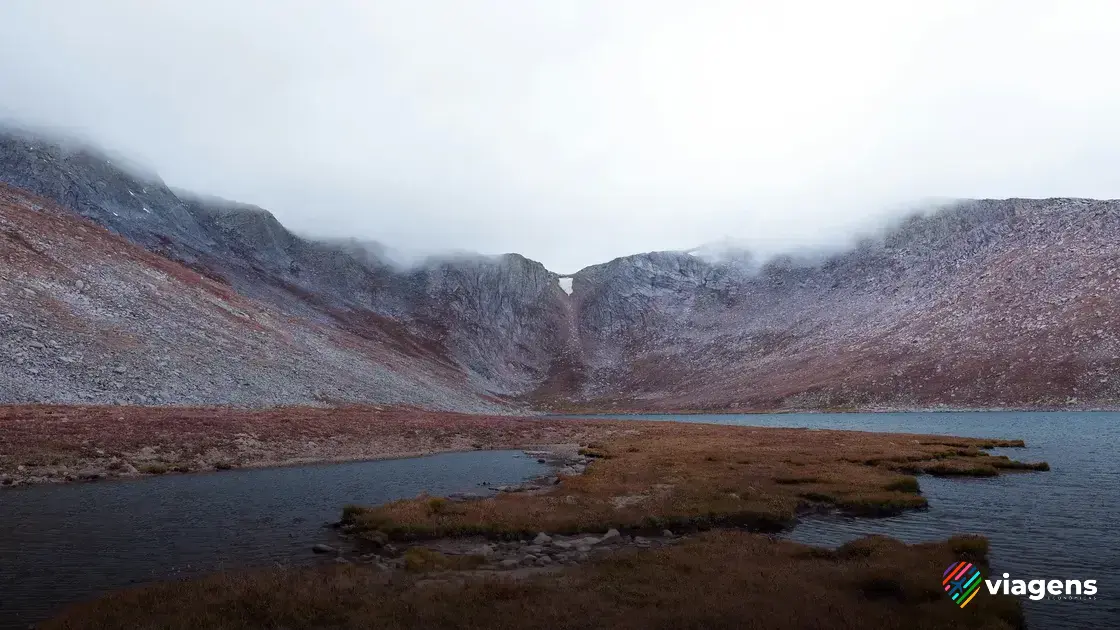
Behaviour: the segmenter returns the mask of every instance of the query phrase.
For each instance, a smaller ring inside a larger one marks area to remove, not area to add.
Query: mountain
[[[612,401],[627,396],[635,407],[674,408],[913,406],[935,405],[972,406],[1062,405],[1071,402],[1114,404],[1120,397],[1120,342],[1112,314],[1120,302],[1120,247],[1110,235],[1120,230],[1120,202],[1070,199],[1025,200],[964,201],[927,216],[913,216],[879,238],[866,240],[850,251],[815,261],[771,260],[754,273],[737,264],[700,262],[687,254],[644,255],[616,260],[576,274],[574,295],[582,296],[580,328],[586,344],[610,359],[586,395]]]
[[[46,200],[4,185],[0,192],[0,402],[88,402],[122,404],[203,404],[270,405],[354,400],[447,409],[497,410],[503,406],[469,385],[460,372],[435,351],[388,335],[356,334],[336,326],[292,316],[267,303],[245,297],[227,285],[153,253]]]
[[[6,261],[0,287],[7,304],[0,308],[0,401],[64,401],[269,404],[316,401],[360,401],[470,410],[499,407],[676,409],[1112,405],[1120,401],[1120,342],[1111,315],[1118,305],[1120,202],[1073,199],[963,201],[907,219],[843,252],[811,258],[787,256],[761,262],[724,244],[685,252],[652,252],[621,258],[562,277],[519,255],[437,257],[406,268],[389,261],[381,244],[354,240],[317,241],[293,234],[262,208],[180,192],[91,148],[8,131],[0,134],[0,181],[6,184],[0,205],[0,259]]]

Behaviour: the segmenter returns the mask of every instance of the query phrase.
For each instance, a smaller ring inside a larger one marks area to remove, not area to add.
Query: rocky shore
[[[390,543],[387,537],[356,533],[353,524],[333,523],[340,541],[334,545],[322,543],[313,546],[310,551],[339,564],[365,564],[384,571],[403,570],[428,570],[453,567],[481,571],[513,571],[538,570],[584,562],[595,556],[626,548],[644,549],[655,548],[684,540],[665,529],[657,536],[625,535],[613,528],[598,536],[588,535],[569,536],[540,532],[532,539],[501,541],[492,541],[482,537],[448,537],[434,540]],[[483,500],[497,494],[539,494],[561,483],[561,479],[582,475],[595,459],[583,454],[578,444],[554,444],[525,449],[523,455],[553,467],[553,473],[517,484],[494,486],[481,482],[490,493],[456,493],[443,498],[435,497],[430,500],[457,503]]]
[[[312,552],[338,564],[369,565],[383,571],[426,571],[458,568],[458,573],[481,571],[500,572],[504,574],[525,575],[543,572],[561,566],[578,564],[609,553],[626,549],[654,549],[686,540],[688,536],[678,536],[666,528],[657,535],[627,535],[612,527],[601,535],[568,535],[540,532],[530,539],[495,541],[482,537],[446,538],[413,542],[390,543],[386,537],[355,535],[353,526],[335,522],[341,543],[336,545],[318,544],[311,548]],[[555,466],[555,473],[514,485],[493,486],[483,483],[492,493],[538,493],[560,483],[561,477],[581,476],[594,459],[579,453],[578,444],[561,444],[525,451],[524,455]],[[488,495],[459,493],[446,496],[447,501],[457,503],[487,499]]]
[[[496,542],[477,537],[456,539],[448,538],[413,544],[385,544],[370,552],[368,543],[349,550],[324,544],[313,547],[312,551],[338,564],[366,564],[383,571],[405,571],[486,572],[529,574],[544,572],[557,567],[579,564],[610,553],[628,549],[640,550],[660,548],[687,540],[687,535],[678,536],[668,529],[655,536],[626,535],[613,528],[599,536],[585,535],[568,536],[541,532],[530,540]]]
[[[619,430],[609,422],[536,417],[486,416],[425,411],[407,408],[361,407],[285,407],[263,410],[212,407],[26,406],[0,406],[0,488],[29,484],[97,481],[167,474],[224,471],[234,469],[415,457],[448,452],[528,447],[553,444],[578,444]]]

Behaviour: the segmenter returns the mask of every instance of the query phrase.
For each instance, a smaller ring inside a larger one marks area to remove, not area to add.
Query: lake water
[[[323,525],[338,520],[343,504],[377,504],[426,492],[442,495],[458,492],[480,492],[479,483],[514,484],[548,473],[549,467],[516,451],[475,451],[406,459],[247,470],[68,485],[19,487],[0,490],[0,628],[26,629],[28,624],[45,619],[67,604],[138,583],[178,578],[226,569],[312,561],[311,545],[331,542],[332,531]]]
[[[792,427],[954,435],[1026,440],[1027,449],[997,449],[992,452],[1021,460],[1050,462],[1051,472],[1006,474],[994,479],[948,479],[923,476],[918,479],[932,509],[884,519],[859,519],[835,517],[805,519],[787,537],[811,544],[834,546],[867,534],[884,534],[909,542],[940,540],[961,532],[987,535],[991,543],[990,565],[999,573],[1008,572],[1012,579],[1097,579],[1099,592],[1094,601],[1023,600],[1031,629],[1088,628],[1120,628],[1120,413],[1090,412],[940,412],[936,413],[678,415],[643,415],[639,418],[771,427]]]

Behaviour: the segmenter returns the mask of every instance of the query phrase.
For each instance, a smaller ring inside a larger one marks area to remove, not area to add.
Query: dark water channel
[[[426,492],[440,495],[483,490],[478,483],[513,484],[547,473],[549,467],[516,451],[476,451],[407,459],[330,464],[185,475],[70,485],[20,487],[0,490],[0,628],[24,628],[48,617],[69,603],[90,598],[113,589],[151,581],[180,578],[229,568],[256,567],[312,561],[311,545],[331,542],[331,531],[323,524],[337,520],[344,504],[377,504]]]

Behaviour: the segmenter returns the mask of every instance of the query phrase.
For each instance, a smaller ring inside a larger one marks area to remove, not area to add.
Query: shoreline
[[[263,410],[206,407],[0,406],[0,488],[49,483],[85,483],[116,480],[132,480],[165,474],[188,474],[395,459],[484,450],[524,450],[553,444],[586,444],[619,431],[629,431],[644,422],[664,423],[664,419],[610,419],[608,415],[632,415],[621,413],[581,417],[574,414],[519,416],[489,416],[371,407],[306,408],[288,407]]]
[[[12,478],[14,483],[8,484],[0,483],[0,493],[5,488],[24,488],[51,485],[127,482],[171,476],[184,475],[210,475],[234,473],[243,470],[281,469],[294,467],[317,466],[328,466],[337,464],[373,462],[403,459],[417,459],[455,453],[519,451],[528,456],[538,449],[544,449],[552,445],[527,445],[523,446],[503,446],[498,448],[456,449],[393,453],[382,455],[349,457],[343,458],[290,459],[278,462],[270,461],[253,462],[227,469],[193,470],[185,472],[170,470],[164,473],[127,473],[109,474],[93,479],[54,477],[30,477],[26,479]]]
[[[707,415],[783,415],[806,414],[881,414],[904,413],[983,413],[1010,412],[1033,413],[1071,412],[1084,413],[1113,413],[1120,412],[1120,406],[1110,407],[1076,407],[1054,406],[1052,407],[897,407],[840,408],[826,409],[815,408],[793,409],[788,408],[772,409],[732,409],[700,410],[691,409],[666,411],[662,410],[632,409],[604,411],[600,409],[576,411],[555,411],[545,410],[541,412],[543,417],[568,417],[587,418],[616,416]]]

